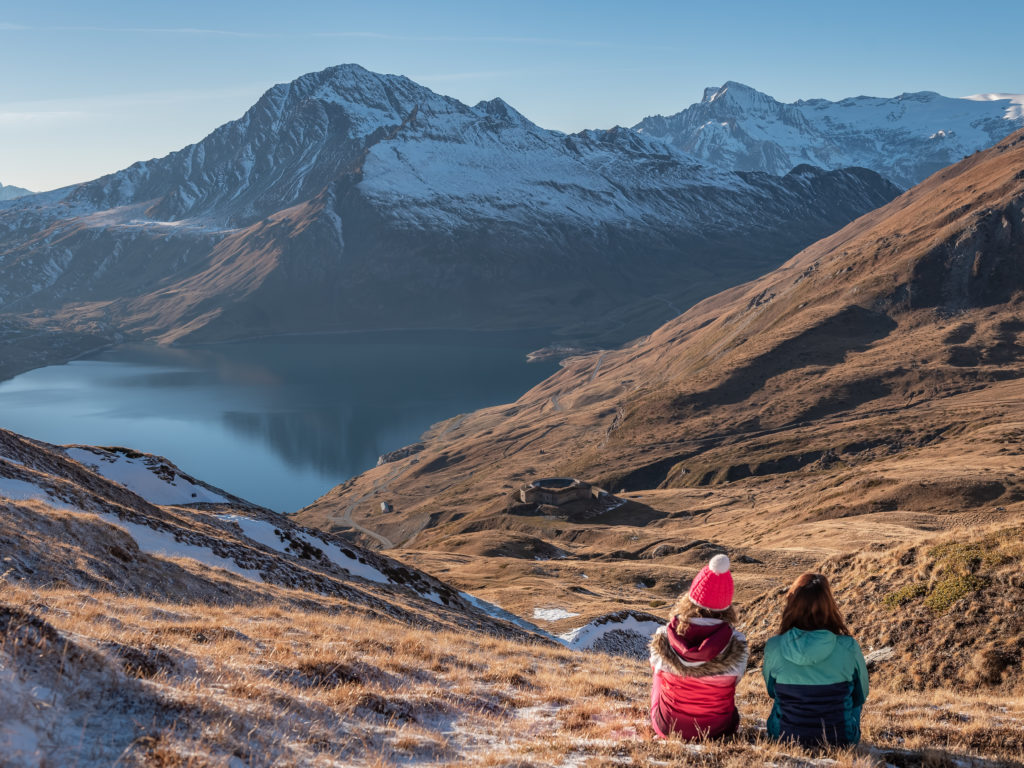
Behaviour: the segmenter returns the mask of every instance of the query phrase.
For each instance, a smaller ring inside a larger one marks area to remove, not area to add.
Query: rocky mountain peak
[[[351,170],[368,147],[402,126],[411,115],[441,115],[470,112],[468,108],[452,98],[441,96],[403,76],[373,73],[356,64],[345,64],[308,74],[268,89],[242,117],[221,126],[199,142],[155,160],[143,162],[68,191],[68,201],[97,211],[148,201],[147,215],[158,222],[200,217],[216,225],[248,223],[317,194],[332,181]]]
[[[452,101],[403,76],[371,72],[356,64],[342,64],[302,76],[291,82],[275,86],[265,94],[272,101],[281,102],[285,107],[294,109],[307,100],[342,106],[366,128],[365,122],[374,118],[391,121],[404,119],[417,105],[436,102],[445,103]]]
[[[498,97],[493,99],[480,101],[474,106],[474,110],[482,113],[507,125],[536,127],[534,123],[528,119],[502,99]]]
[[[0,182],[0,201],[12,200],[21,197],[33,194],[30,190],[12,185],[5,185]]]
[[[702,103],[710,103],[718,101],[749,102],[762,99],[771,101],[775,101],[770,96],[742,83],[730,80],[718,87],[705,87]]]
[[[735,81],[728,81],[718,88],[705,88],[701,105],[710,110],[711,114],[722,117],[735,115],[764,114],[777,112],[785,106],[770,96],[751,87]]]
[[[911,101],[923,103],[932,102],[943,98],[942,95],[934,91],[920,91],[916,92],[904,92],[896,98],[901,101]]]

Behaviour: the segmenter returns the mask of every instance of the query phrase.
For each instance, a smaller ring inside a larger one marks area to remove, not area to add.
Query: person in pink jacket
[[[732,602],[734,589],[729,560],[723,553],[714,556],[692,581],[689,591],[674,606],[669,624],[656,632],[650,643],[650,659],[653,675],[651,702],[651,719],[654,730],[661,737],[677,736],[689,741],[733,735],[738,728],[739,714],[735,704],[735,688],[745,672],[749,655],[747,638],[735,629],[736,615]]]

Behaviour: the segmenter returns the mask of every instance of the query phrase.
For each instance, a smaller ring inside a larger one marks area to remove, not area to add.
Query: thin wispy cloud
[[[431,36],[399,35],[371,32],[351,32],[337,31],[312,33],[312,37],[365,39],[401,42],[468,42],[543,45],[575,46],[582,47],[613,47],[613,43],[598,41],[535,37],[493,36]]]
[[[23,30],[77,32],[225,37],[258,39],[283,38],[296,39],[335,38],[370,40],[393,42],[483,43],[522,45],[605,48],[619,47],[617,43],[605,41],[523,36],[503,36],[471,35],[456,36],[442,35],[400,35],[367,31],[332,31],[289,34],[285,33],[245,31],[196,27],[128,27],[89,25],[27,26],[0,22],[0,30]]]
[[[119,114],[129,110],[155,105],[194,104],[201,101],[214,102],[234,101],[248,105],[266,88],[262,83],[253,85],[222,88],[159,90],[141,92],[108,94],[28,101],[0,103],[0,124],[12,125],[33,122],[51,122]]]
[[[0,125],[10,126],[51,123],[61,122],[80,119],[86,116],[86,112],[73,110],[23,111],[0,111]]]
[[[416,73],[410,76],[414,81],[431,82],[443,82],[498,78],[502,77],[517,76],[524,74],[521,70],[482,70],[478,71],[473,71],[442,73],[422,74]]]
[[[332,38],[392,42],[488,43],[499,44],[588,48],[601,49],[624,49],[641,48],[645,51],[678,51],[678,46],[652,44],[647,41],[641,45],[607,41],[518,36],[460,36],[396,35],[387,33],[331,31],[311,33],[307,36],[314,38]]]
[[[128,27],[85,25],[63,25],[29,26],[0,22],[0,31],[84,32],[115,34],[145,34],[247,38],[262,38],[281,37],[281,35],[269,33],[194,27]]]
[[[74,31],[112,33],[176,35],[249,38],[266,38],[276,36],[270,33],[253,32],[217,29],[186,27],[115,27],[93,26],[53,26],[46,29],[57,31]]]

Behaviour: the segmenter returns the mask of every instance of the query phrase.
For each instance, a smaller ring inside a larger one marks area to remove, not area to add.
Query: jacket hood
[[[669,639],[667,626],[663,626],[656,631],[650,643],[650,661],[655,672],[667,672],[680,677],[697,678],[726,675],[730,675],[740,678],[744,674],[749,655],[748,641],[744,635],[730,628],[731,639],[722,651],[714,658],[706,662],[698,661],[686,662],[674,648]]]
[[[704,622],[679,620],[678,616],[672,619],[667,629],[667,634],[671,647],[685,662],[706,662],[718,656],[732,640],[733,628],[723,621]]]
[[[838,636],[826,629],[807,631],[794,628],[781,636],[780,649],[783,657],[792,663],[802,666],[810,666],[820,663],[829,657],[835,648]]]

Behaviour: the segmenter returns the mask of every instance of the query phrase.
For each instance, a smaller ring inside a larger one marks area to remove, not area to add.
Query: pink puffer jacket
[[[747,668],[749,649],[745,636],[723,621],[717,619],[695,618],[681,620],[676,616],[669,625],[658,630],[652,639],[650,660],[653,673],[651,708],[652,725],[659,736],[673,735],[690,740],[727,735],[735,732],[739,722],[739,716],[735,704],[735,687]]]

